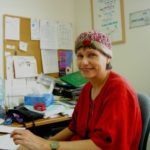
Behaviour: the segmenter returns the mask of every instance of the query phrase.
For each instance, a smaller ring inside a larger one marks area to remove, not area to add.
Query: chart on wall
[[[109,35],[113,43],[117,43],[124,42],[125,38],[124,31],[124,23],[123,6],[123,0],[92,0],[92,10],[93,24],[93,28],[97,30],[105,33]]]

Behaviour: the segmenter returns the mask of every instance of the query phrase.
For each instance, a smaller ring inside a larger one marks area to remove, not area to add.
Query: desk
[[[39,119],[34,121],[34,124],[37,128],[39,126],[51,124],[55,123],[59,123],[60,121],[60,123],[64,121],[68,121],[71,120],[71,117],[65,116],[58,116],[60,117],[50,118],[45,118]],[[33,127],[33,123],[32,122],[28,122],[26,123],[25,124],[26,128],[32,128]],[[16,122],[15,121],[12,125],[12,126],[19,127],[23,127],[23,124],[20,124]]]

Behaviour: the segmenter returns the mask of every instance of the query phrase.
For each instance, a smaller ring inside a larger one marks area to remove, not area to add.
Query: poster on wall
[[[42,59],[43,73],[47,74],[50,73],[55,73],[59,71],[58,66],[58,59],[57,50],[52,50],[48,49],[50,50],[44,49],[41,50]]]
[[[73,54],[72,50],[63,50],[59,49],[58,52],[58,58],[59,72],[59,76],[63,76],[72,72],[72,68]]]
[[[14,40],[20,40],[20,19],[16,17],[6,17],[5,20],[5,39]]]
[[[130,29],[133,28],[144,26],[150,25],[150,9],[146,9],[146,10],[137,11],[129,14],[129,21]]]
[[[92,25],[93,29],[103,32],[109,35],[111,39],[113,44],[121,43],[125,41],[125,34],[124,19],[123,2],[123,0],[91,0],[92,12]]]

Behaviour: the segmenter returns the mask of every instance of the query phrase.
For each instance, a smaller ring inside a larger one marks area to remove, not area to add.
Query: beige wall
[[[113,69],[121,74],[131,82],[136,89],[137,91],[144,92],[150,95],[150,71],[149,67],[150,63],[150,32],[150,25],[148,26],[141,27],[132,29],[129,29],[129,13],[136,11],[147,9],[148,9],[150,5],[150,1],[148,0],[124,0],[125,22],[126,38],[126,42],[122,44],[116,45],[113,46],[113,56],[114,56],[112,61],[113,65]],[[92,25],[91,20],[91,13],[90,0],[76,0],[76,10],[78,10],[79,11],[75,11],[76,20],[77,34],[83,31],[90,30]]]

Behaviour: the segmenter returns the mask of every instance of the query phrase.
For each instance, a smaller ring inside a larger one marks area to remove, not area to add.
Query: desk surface
[[[51,118],[47,118],[39,119],[34,121],[34,125],[33,126],[33,122],[29,122],[25,123],[26,128],[30,128],[34,126],[35,125],[36,126],[40,126],[50,124],[57,123],[65,121],[71,120],[71,117],[65,116],[58,116],[60,117]],[[20,124],[16,122],[15,121],[12,125],[12,126],[19,127],[23,127],[23,124]]]

